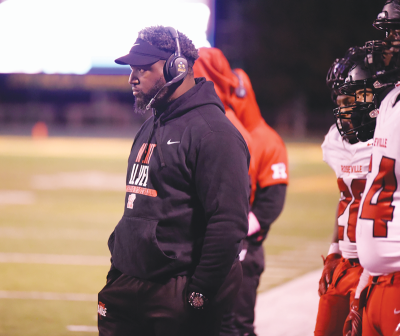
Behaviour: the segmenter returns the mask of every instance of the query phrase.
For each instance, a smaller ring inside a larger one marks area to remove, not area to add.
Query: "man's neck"
[[[173,94],[169,97],[168,102],[170,102],[178,98],[185,93],[195,86],[195,81],[193,75],[191,76],[187,76],[183,81],[181,85],[175,90]]]

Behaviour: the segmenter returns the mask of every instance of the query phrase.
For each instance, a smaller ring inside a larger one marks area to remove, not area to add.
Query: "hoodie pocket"
[[[167,273],[176,259],[176,256],[168,256],[159,247],[156,236],[156,230],[158,221],[149,219],[129,217],[124,216],[117,225],[114,232],[114,244],[112,254],[113,263],[116,268],[129,275],[144,279],[149,279],[159,277]]]

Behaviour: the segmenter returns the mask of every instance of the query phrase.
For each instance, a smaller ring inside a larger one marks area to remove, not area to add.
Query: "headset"
[[[179,41],[178,32],[172,27],[166,27],[169,31],[172,37],[176,42],[176,49],[174,53],[168,59],[165,64],[163,69],[165,78],[167,82],[173,81],[175,83],[185,78],[188,72],[188,63],[186,58],[181,54],[181,50]]]
[[[238,73],[233,70],[232,69],[232,73],[238,78],[239,82],[239,86],[235,89],[235,93],[238,98],[243,98],[247,95],[247,91],[245,87],[242,79],[239,75]]]
[[[167,82],[156,94],[150,101],[148,105],[146,106],[146,110],[149,110],[155,99],[161,90],[167,87],[184,79],[188,73],[188,64],[187,60],[181,53],[181,48],[180,48],[178,32],[172,27],[166,27],[170,33],[172,37],[176,42],[176,48],[174,53],[169,57],[164,65],[163,69],[164,77]]]

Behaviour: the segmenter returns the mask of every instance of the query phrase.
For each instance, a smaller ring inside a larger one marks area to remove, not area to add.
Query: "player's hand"
[[[320,296],[326,293],[327,290],[329,285],[331,284],[334,271],[337,266],[340,262],[342,258],[343,257],[339,254],[335,253],[330,253],[326,258],[322,257],[323,258],[324,266],[323,270],[322,275],[319,281],[319,287],[318,291],[319,295]]]
[[[350,312],[346,319],[343,330],[343,336],[361,336],[362,332],[362,307],[360,304],[360,300],[358,299],[354,299],[353,304],[352,302]]]

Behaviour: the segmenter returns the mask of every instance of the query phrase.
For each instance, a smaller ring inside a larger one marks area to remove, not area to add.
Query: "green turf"
[[[0,266],[0,286],[1,290],[12,291],[23,291],[32,292],[36,291],[43,292],[70,293],[78,293],[97,294],[105,284],[107,271],[109,267],[105,266],[57,265],[13,263],[2,263]]]
[[[0,137],[0,193],[6,190],[29,191],[35,200],[32,204],[0,205],[0,253],[54,254],[108,257],[107,239],[123,212],[124,184],[120,191],[77,189],[37,189],[32,182],[36,176],[56,176],[61,173],[79,173],[91,171],[124,176],[131,140],[51,138],[47,140],[33,141],[29,138],[9,137]],[[273,225],[265,244],[267,268],[261,280],[260,291],[268,289],[321,266],[320,254],[327,254],[338,196],[334,173],[323,161],[319,144],[305,143],[288,143],[287,148],[289,153],[290,183],[283,213]],[[96,302],[78,302],[14,299],[0,299],[0,335],[88,335],[88,333],[69,332],[66,325],[95,325]],[[103,286],[108,266],[86,266],[16,263],[0,263],[0,291],[43,292],[96,294]]]
[[[108,248],[106,243],[110,232],[106,234],[98,234],[96,237],[98,241],[78,239],[47,238],[39,239],[37,237],[33,238],[0,238],[0,252],[13,253],[28,253],[51,254],[85,255],[108,255]],[[37,232],[41,232],[38,229]]]
[[[72,332],[67,330],[67,326],[72,325],[78,325],[97,326],[97,302],[91,302],[50,301],[40,300],[22,300],[0,299],[0,335],[5,336],[84,336],[95,335],[95,333],[81,332]]]

